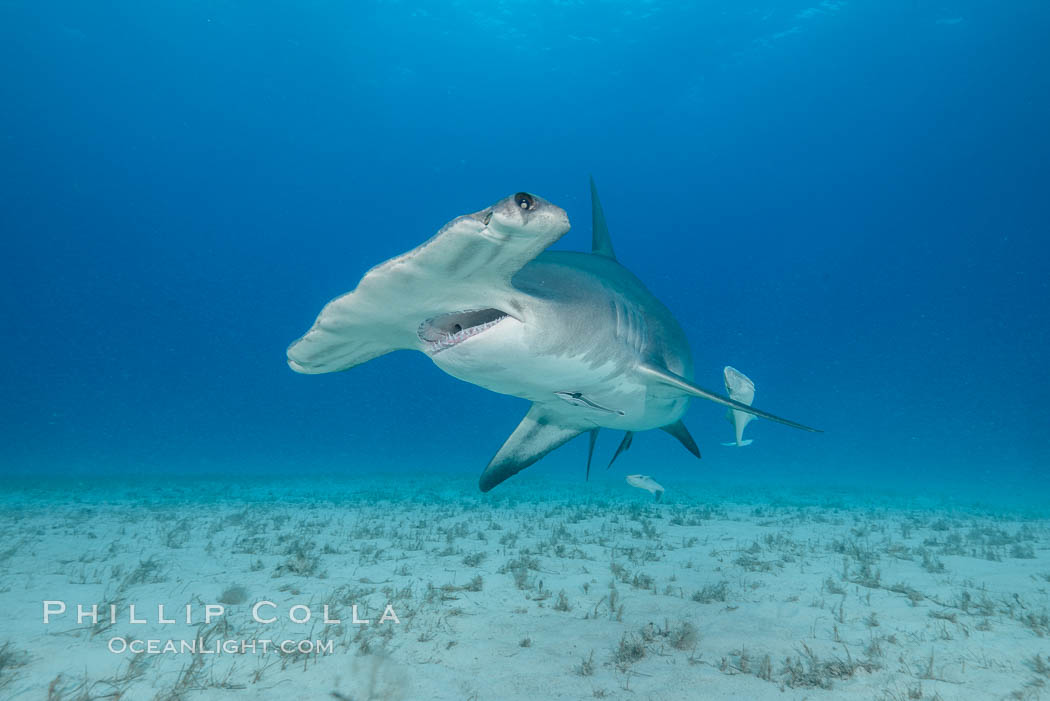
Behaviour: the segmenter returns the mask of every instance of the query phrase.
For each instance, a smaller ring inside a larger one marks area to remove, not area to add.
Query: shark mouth
[[[417,334],[424,343],[426,352],[433,354],[440,352],[478,335],[493,327],[509,315],[500,310],[492,308],[468,310],[449,313],[430,318],[420,324]]]

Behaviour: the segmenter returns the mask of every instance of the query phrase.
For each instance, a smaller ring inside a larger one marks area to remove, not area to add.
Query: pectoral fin
[[[572,426],[559,423],[558,417],[551,414],[541,405],[534,404],[526,416],[492,459],[480,477],[479,484],[481,491],[487,492],[510,477],[536,462],[549,453],[588,429],[588,427]]]

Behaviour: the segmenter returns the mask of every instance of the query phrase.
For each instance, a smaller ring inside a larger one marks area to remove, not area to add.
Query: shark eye
[[[528,193],[520,192],[513,197],[520,208],[527,210],[532,208],[534,204],[533,198]]]

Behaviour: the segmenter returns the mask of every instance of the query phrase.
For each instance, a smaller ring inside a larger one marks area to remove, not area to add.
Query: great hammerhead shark
[[[694,385],[692,358],[684,332],[669,310],[630,272],[617,261],[593,178],[591,182],[593,228],[591,253],[544,251],[571,228],[565,211],[535,195],[522,191],[478,212],[453,219],[425,244],[368,270],[355,290],[330,301],[322,310],[311,329],[287,349],[288,364],[294,371],[312,374],[344,370],[394,350],[409,349],[425,352],[441,370],[459,379],[493,391],[531,400],[531,409],[480,475],[479,488],[486,492],[583,432],[591,434],[588,474],[597,431],[602,427],[627,431],[616,455],[629,448],[634,432],[660,428],[675,437],[698,458],[699,449],[681,420],[691,397],[699,397],[745,413],[809,431],[817,430],[783,419]]]

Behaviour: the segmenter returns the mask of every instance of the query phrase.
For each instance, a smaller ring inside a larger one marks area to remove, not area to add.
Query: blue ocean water
[[[726,363],[745,371],[759,385],[755,406],[827,431],[819,436],[755,421],[748,449],[722,448],[732,434],[719,406],[695,402],[685,418],[705,455],[698,463],[661,432],[646,433],[608,474],[600,469],[619,439],[604,435],[594,479],[621,479],[624,472],[651,472],[666,484],[687,479],[857,488],[1045,503],[1050,493],[1050,296],[1048,290],[1050,67],[1046,49],[1050,11],[1039,2],[807,2],[110,3],[4,2],[0,7],[0,196],[4,250],[0,310],[0,471],[14,477],[224,477],[443,471],[478,474],[525,412],[526,403],[453,380],[420,354],[396,353],[341,374],[313,377],[291,373],[283,355],[327,300],[352,288],[368,267],[416,246],[450,219],[525,189],[567,209],[574,228],[556,247],[585,250],[591,240],[587,174],[597,179],[619,258],[674,311],[691,340],[698,384],[719,390]],[[580,438],[509,482],[583,478],[586,441]]]

